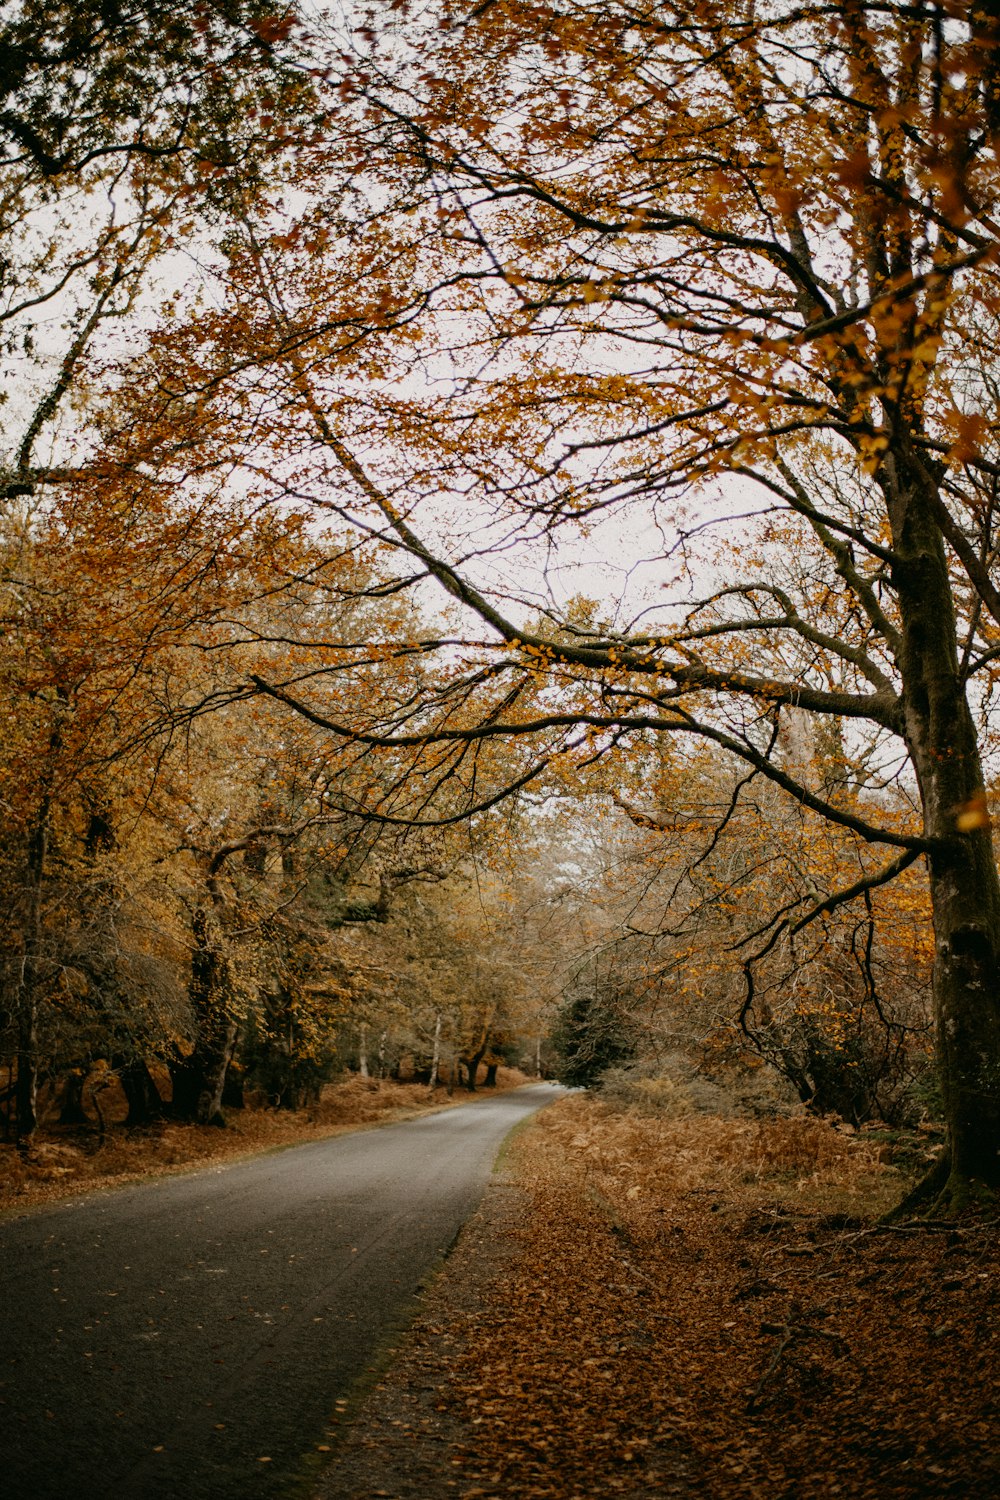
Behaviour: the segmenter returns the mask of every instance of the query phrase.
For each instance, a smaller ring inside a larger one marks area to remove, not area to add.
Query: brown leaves
[[[994,1466],[990,1446],[1000,1431],[995,1393],[976,1376],[996,1342],[992,1262],[979,1260],[994,1231],[891,1237],[830,1215],[785,1209],[767,1202],[793,1154],[806,1150],[796,1127],[817,1138],[818,1194],[831,1192],[845,1161],[864,1147],[818,1122],[775,1121],[769,1137],[772,1160],[750,1196],[735,1184],[740,1165],[753,1167],[756,1127],[704,1117],[672,1124],[615,1115],[578,1096],[546,1112],[515,1148],[516,1178],[529,1201],[518,1210],[517,1251],[486,1292],[463,1355],[436,1341],[432,1362],[447,1393],[440,1422],[467,1485],[462,1494],[546,1497],[707,1493],[742,1500],[787,1493],[909,1497],[986,1492]],[[435,1335],[454,1323],[447,1308],[437,1307]],[[952,1419],[958,1409],[967,1413],[960,1433]]]

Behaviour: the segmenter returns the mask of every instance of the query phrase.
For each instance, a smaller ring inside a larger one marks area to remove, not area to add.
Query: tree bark
[[[24,938],[24,949],[17,998],[17,1046],[16,1137],[19,1150],[27,1150],[37,1126],[38,1054],[38,991],[42,926],[42,890],[48,850],[49,798],[45,796],[29,845],[27,864],[28,907]]]
[[[966,1195],[972,1182],[1000,1188],[1000,882],[988,818],[979,741],[958,659],[954,602],[946,555],[928,491],[931,480],[917,461],[908,475],[891,459],[883,469],[895,556],[893,575],[901,618],[904,731],[922,797],[925,832],[936,844],[928,859],[935,949],[933,984],[940,1079],[949,1134],[950,1176],[944,1195],[952,1200]]]
[[[436,1012],[432,1055],[428,1086],[432,1091],[437,1087],[440,1064],[441,1044],[441,1031],[442,1023],[441,1012]]]
[[[60,1126],[83,1126],[91,1123],[83,1108],[83,1094],[89,1073],[89,1066],[73,1068],[65,1075],[60,1103],[58,1122]]]
[[[128,1111],[125,1124],[129,1129],[148,1125],[162,1116],[164,1108],[159,1091],[146,1063],[140,1058],[113,1060],[128,1104]]]
[[[176,1059],[170,1069],[174,1086],[173,1111],[177,1117],[191,1119],[200,1124],[223,1124],[222,1099],[228,1067],[234,1053],[238,1031],[238,1021],[234,1013],[231,965],[220,934],[214,928],[211,917],[203,906],[197,906],[192,923],[194,944],[189,992],[196,1023],[195,1045],[189,1057]]]
[[[466,1054],[462,1056],[461,1061],[466,1068],[467,1076],[467,1091],[476,1093],[477,1089],[478,1070],[487,1049],[486,1043],[473,1054]]]

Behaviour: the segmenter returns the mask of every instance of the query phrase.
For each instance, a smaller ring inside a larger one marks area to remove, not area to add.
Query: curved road
[[[0,1490],[6,1500],[134,1500],[247,1500],[307,1493],[336,1408],[367,1369],[387,1334],[404,1322],[420,1282],[450,1244],[481,1196],[499,1146],[511,1128],[561,1092],[551,1085],[535,1085],[397,1125],[311,1143],[268,1156],[87,1197],[0,1223]]]

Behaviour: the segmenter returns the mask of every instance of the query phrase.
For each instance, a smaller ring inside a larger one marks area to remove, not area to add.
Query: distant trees
[[[586,1087],[598,1084],[609,1070],[635,1058],[636,1042],[628,1013],[606,981],[603,986],[599,982],[590,987],[580,986],[559,1012],[550,1039],[557,1058],[555,1072],[560,1081],[572,1087]]]
[[[765,781],[741,779],[724,757],[710,751],[663,759],[654,747],[595,828],[604,850],[581,875],[580,900],[593,903],[601,933],[588,962],[582,955],[554,1038],[567,1061],[580,1049],[594,1060],[594,1076],[631,1058],[644,1070],[703,1074],[742,1093],[739,1075],[767,1063],[812,1111],[838,1114],[855,1124],[875,1118],[899,1123],[924,1108],[929,1082],[931,956],[926,945],[927,896],[916,874],[850,907],[822,915],[771,943],[772,911],[808,908],[822,867],[829,882],[848,882],[855,856],[851,843],[802,819]],[[602,1046],[618,1047],[623,1033],[629,1042],[621,1058],[602,1058]],[[784,745],[785,762],[802,746]]]
[[[328,663],[336,630],[364,628],[353,599],[336,603],[339,554],[285,526],[199,505],[187,516],[178,498],[164,516],[134,495],[124,509],[61,505],[24,521],[10,538],[6,579],[12,602],[2,659],[11,732],[1,762],[7,813],[0,919],[6,957],[0,975],[0,1053],[8,1067],[7,1124],[27,1143],[36,1125],[40,1084],[50,1119],[56,1090],[65,1122],[84,1120],[88,1078],[118,1079],[128,1099],[130,1125],[142,1125],[168,1110],[175,1119],[218,1122],[246,1085],[277,1107],[300,1108],[352,1055],[352,1034],[371,1015],[371,1071],[407,1070],[454,1086],[461,1065],[470,1087],[516,1033],[519,977],[461,865],[467,834],[407,829],[405,778],[287,718],[269,700],[242,702],[247,665],[293,661],[306,670]],[[373,703],[380,689],[371,672],[340,678],[338,704]],[[384,795],[395,813],[389,822],[370,816]]]

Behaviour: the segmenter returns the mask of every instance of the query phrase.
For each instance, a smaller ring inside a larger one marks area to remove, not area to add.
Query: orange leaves
[[[955,826],[960,833],[967,833],[991,826],[991,821],[986,793],[984,792],[975,796],[955,809]]]
[[[984,449],[991,436],[990,423],[984,414],[975,411],[969,412],[954,410],[948,414],[947,423],[950,439],[950,456],[956,464],[965,464],[974,460]]]
[[[282,13],[276,13],[272,15],[249,20],[248,23],[251,28],[262,41],[270,45],[287,40],[293,32],[297,23],[297,17],[294,10],[290,9]]]

